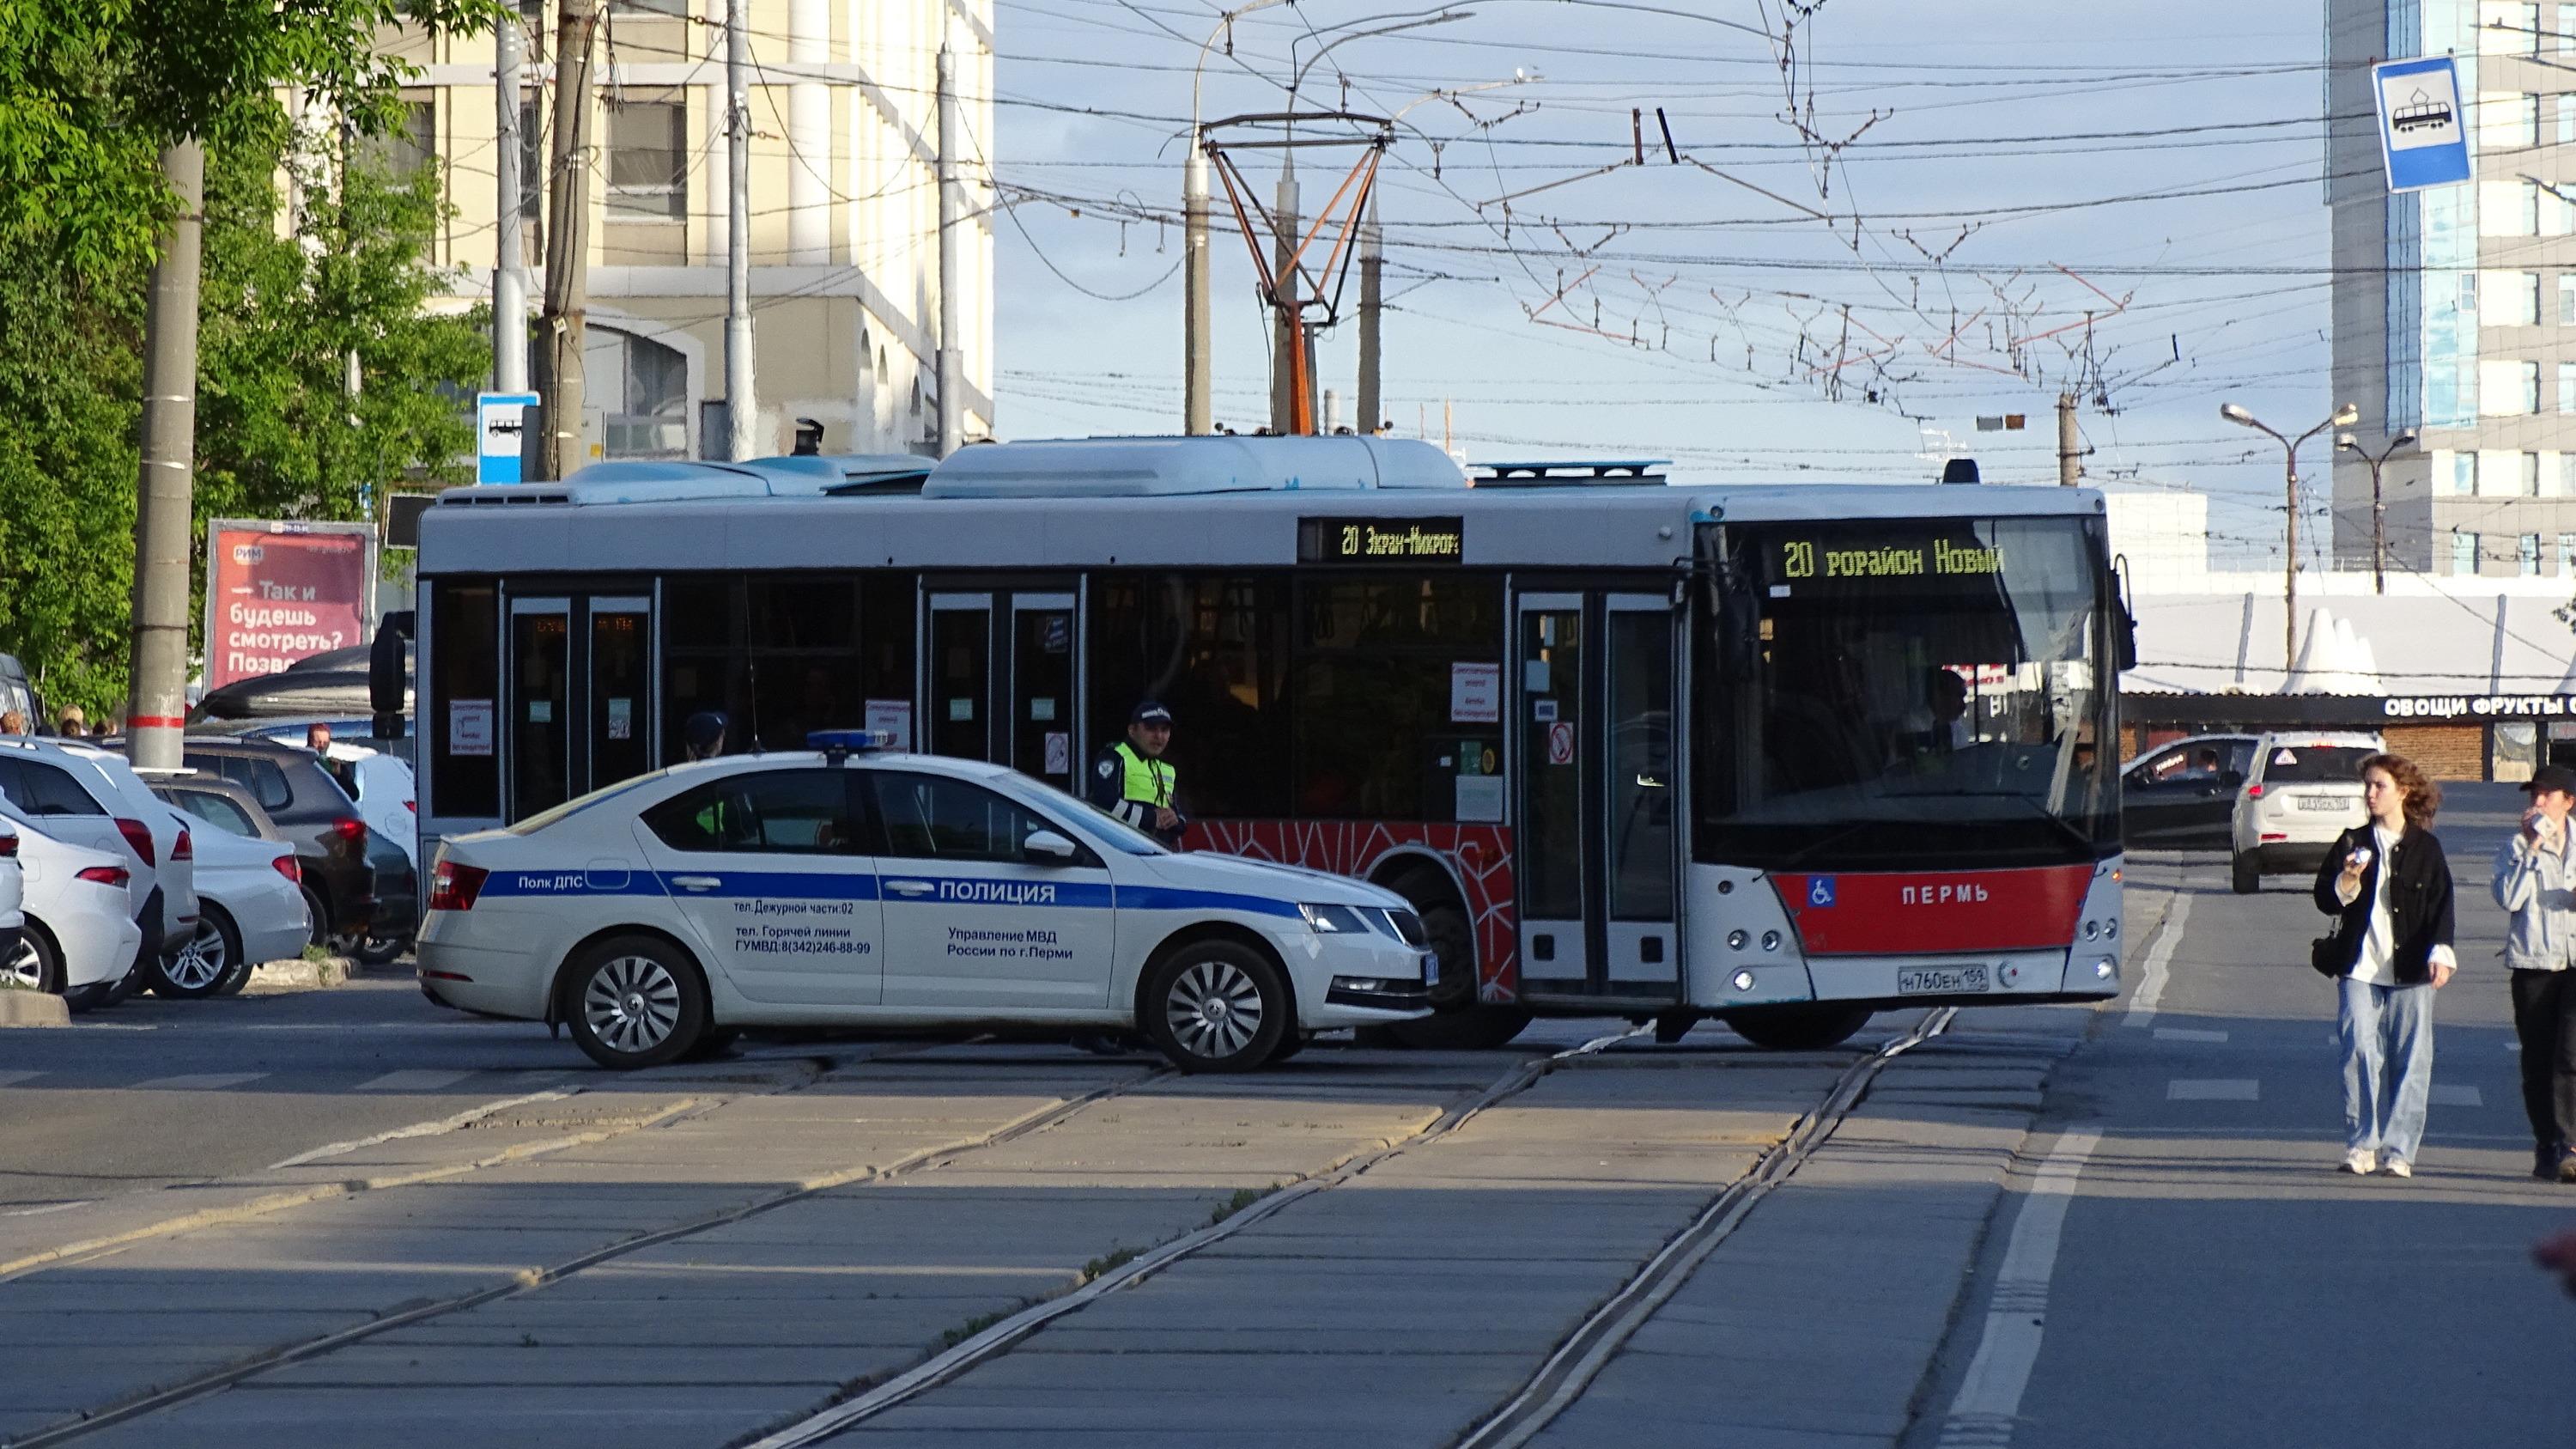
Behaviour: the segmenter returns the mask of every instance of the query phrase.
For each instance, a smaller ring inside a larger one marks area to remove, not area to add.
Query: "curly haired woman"
[[[2338,920],[2320,967],[2340,962],[2338,1015],[2347,1137],[2343,1171],[2409,1177],[2423,1132],[2433,1073],[2433,994],[2454,975],[2452,878],[2442,846],[2429,828],[2440,803],[2439,790],[2412,761],[2380,752],[2361,764],[2367,822],[2343,833],[2321,866],[2314,889],[2318,908]]]

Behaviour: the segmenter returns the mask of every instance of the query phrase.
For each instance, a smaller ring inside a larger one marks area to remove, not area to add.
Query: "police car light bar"
[[[805,739],[808,748],[825,751],[857,751],[891,749],[895,743],[895,735],[893,731],[850,729],[810,731]]]

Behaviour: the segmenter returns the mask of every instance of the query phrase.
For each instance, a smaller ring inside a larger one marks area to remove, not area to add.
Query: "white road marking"
[[[264,1072],[244,1073],[210,1073],[184,1074],[145,1080],[133,1084],[137,1090],[212,1090],[241,1085],[260,1080],[271,1074]]]
[[[2224,1030],[2214,1030],[2159,1027],[2154,1029],[2154,1038],[2159,1040],[2200,1043],[2226,1043],[2229,1039],[2229,1033]]]
[[[0,1089],[17,1085],[43,1075],[41,1070],[15,1070],[13,1071],[0,1071]]]
[[[418,1092],[435,1091],[460,1082],[475,1074],[469,1070],[408,1069],[391,1072],[359,1084],[351,1090],[362,1092]]]
[[[2482,1091],[2477,1085],[2436,1083],[2430,1089],[2430,1102],[2435,1105],[2475,1108],[2483,1107]]]
[[[555,1090],[502,1099],[443,1118],[391,1130],[360,1139],[326,1145],[269,1165],[264,1171],[278,1171],[353,1152],[386,1142],[442,1133],[460,1128],[482,1118],[513,1107],[564,1098],[576,1094],[570,1090]]]
[[[2260,1085],[2256,1079],[2174,1079],[2169,1082],[2167,1101],[2259,1101]]]
[[[2168,964],[2182,936],[2193,896],[2177,893],[2149,946],[2139,984],[2132,996],[2123,1023],[2130,1027],[2144,1027],[2152,1022],[2169,978]]]
[[[88,1205],[96,1200],[73,1200],[64,1202],[48,1204],[4,1212],[0,1212],[0,1217],[15,1218],[39,1216]]]
[[[2085,1163],[2100,1140],[2096,1133],[2069,1133],[2040,1165],[2023,1197],[1998,1274],[1980,1340],[1944,1422],[1938,1442],[1941,1449],[2000,1449],[2012,1441],[2020,1405],[2040,1351],[2050,1284],[2075,1186]]]

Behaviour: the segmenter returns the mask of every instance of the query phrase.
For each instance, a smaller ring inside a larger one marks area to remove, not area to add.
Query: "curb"
[[[12,989],[0,991],[0,1027],[21,1027],[40,1028],[69,1026],[68,1005],[63,997],[45,992]]]
[[[355,973],[352,958],[333,956],[318,962],[304,959],[291,959],[265,963],[254,966],[244,990],[249,993],[328,988],[345,984]]]

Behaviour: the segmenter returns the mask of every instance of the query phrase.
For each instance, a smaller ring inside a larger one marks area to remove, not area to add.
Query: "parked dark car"
[[[2250,734],[2212,734],[2172,741],[2148,752],[2124,767],[2121,778],[2124,843],[2128,846],[2185,849],[2228,849],[2231,845],[2231,821],[2236,794],[2246,780],[2257,737]]]
[[[219,738],[191,734],[184,742],[184,763],[189,769],[221,776],[243,787],[296,852],[318,943],[355,948],[369,937],[378,908],[377,871],[368,854],[370,834],[356,806],[318,756],[299,747],[246,738]],[[397,927],[404,936],[412,929],[408,919]]]

